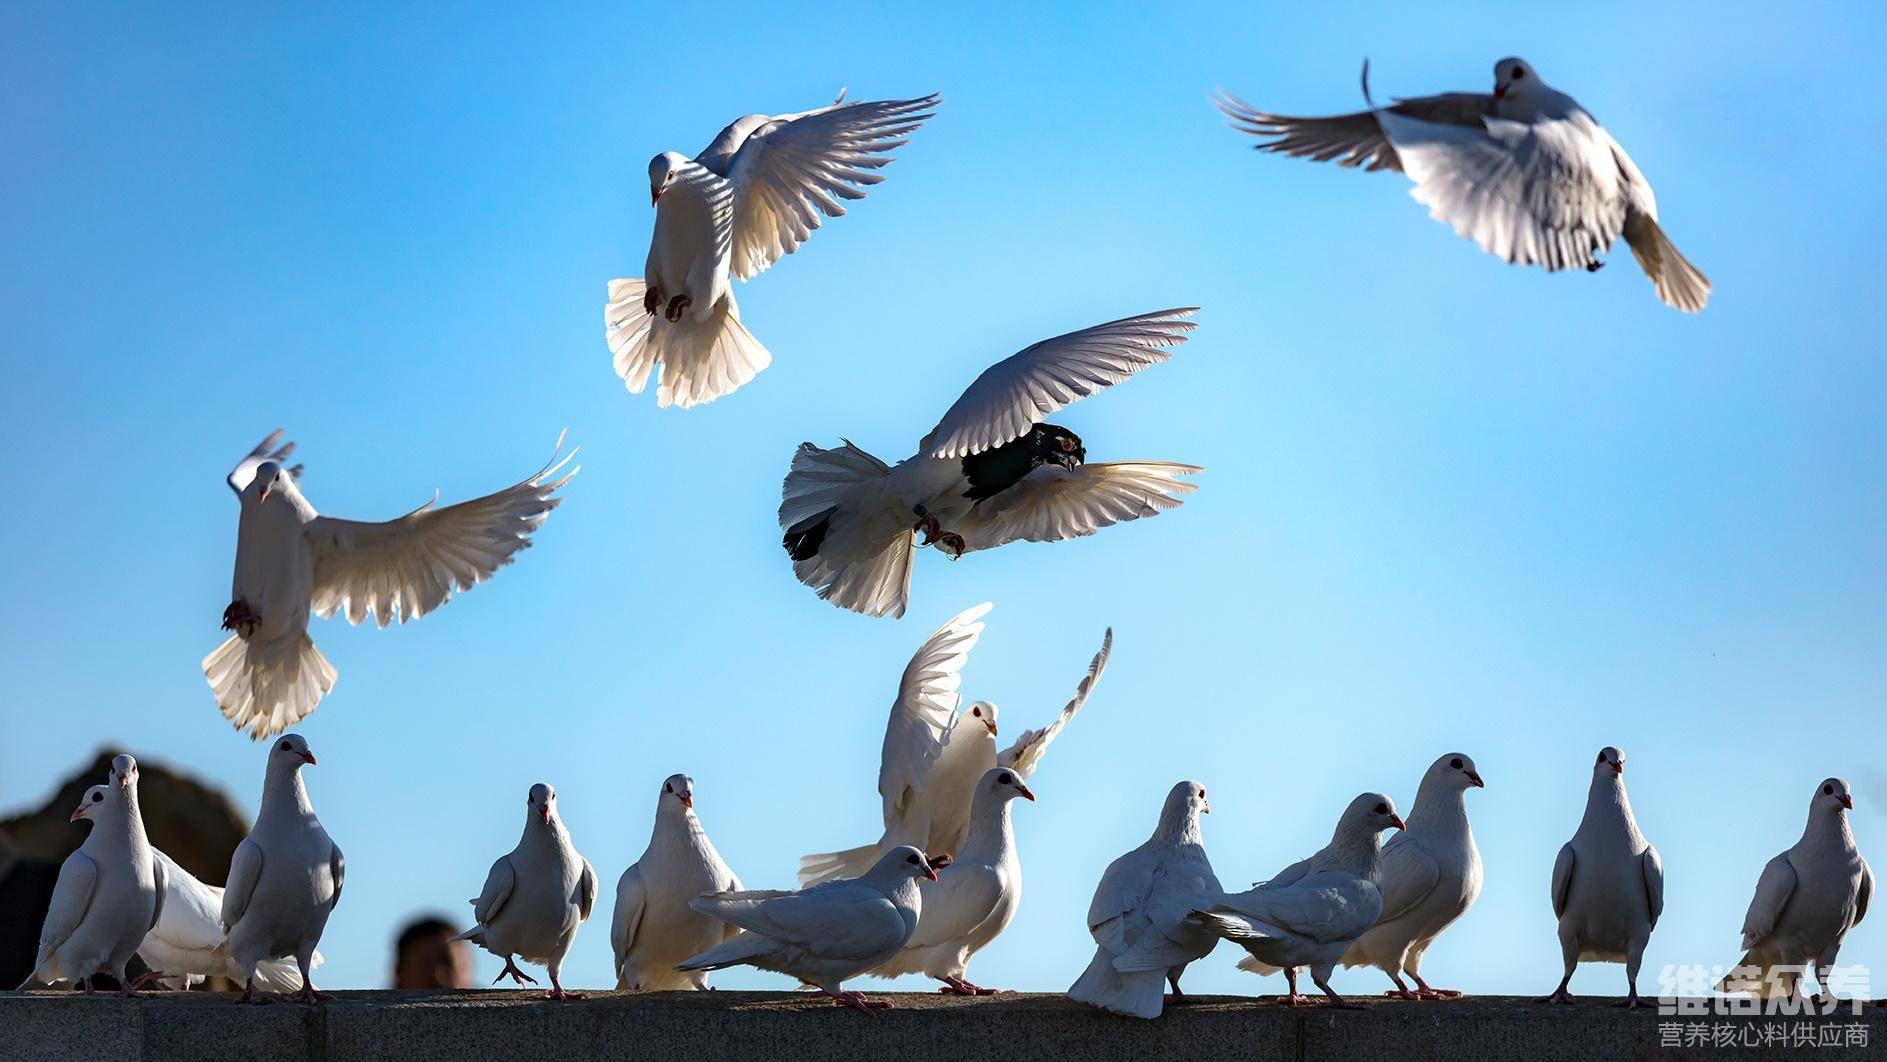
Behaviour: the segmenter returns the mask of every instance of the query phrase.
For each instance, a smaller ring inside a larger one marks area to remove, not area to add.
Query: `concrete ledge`
[[[429,1062],[433,1060],[640,1059],[954,1058],[1052,1062],[1162,1058],[1268,1060],[1428,1059],[1461,1062],[1472,1059],[1776,1059],[1805,1057],[1800,1036],[1824,1034],[1843,1045],[1864,1029],[1868,1046],[1818,1046],[1810,1057],[1887,1057],[1887,1006],[1809,1018],[1660,1017],[1655,1011],[1625,1012],[1598,998],[1573,1007],[1550,1007],[1502,996],[1447,1002],[1379,1002],[1366,1013],[1292,1009],[1243,997],[1201,997],[1152,1023],[1102,1014],[1056,995],[1012,994],[969,1001],[915,993],[886,994],[898,1008],[867,1015],[834,1007],[806,993],[594,993],[583,1001],[552,1005],[529,991],[405,992],[345,992],[319,1008],[281,1002],[259,1007],[237,1006],[233,994],[177,993],[130,1001],[51,992],[0,997],[0,1060],[255,1060],[274,1062]],[[1783,1039],[1759,1046],[1661,1047],[1665,1027],[1674,1022],[1753,1028]]]

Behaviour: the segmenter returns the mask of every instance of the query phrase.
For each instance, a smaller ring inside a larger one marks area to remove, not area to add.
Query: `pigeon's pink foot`
[[[686,294],[678,294],[669,300],[665,313],[666,319],[670,322],[679,322],[683,314],[692,304],[692,298]]]
[[[159,982],[170,974],[160,971],[148,971],[131,982],[128,987],[129,991],[134,992],[154,985],[159,989],[164,988]]]
[[[1371,1005],[1366,1002],[1346,1000],[1333,992],[1326,990],[1326,999],[1322,1005],[1324,1009],[1371,1010]]]
[[[832,999],[834,1005],[851,1007],[868,1013],[875,1009],[891,1009],[894,1005],[889,1001],[871,999],[861,992],[853,991],[842,991]]]
[[[515,984],[520,986],[528,982],[534,985],[538,983],[535,979],[517,968],[511,957],[507,956],[504,967],[497,976],[492,983],[495,985],[506,976],[510,976]]]
[[[965,996],[985,996],[998,994],[999,990],[984,988],[958,978],[942,978],[945,982],[945,986],[939,989],[940,993]]]
[[[331,1001],[334,997],[330,994],[316,991],[310,983],[305,982],[295,998],[299,1002],[310,1005],[315,1005],[322,1002]]]
[[[1647,1007],[1651,1005],[1642,1001],[1634,988],[1625,999],[1613,1004],[1613,1006],[1628,1009],[1638,1009]]]
[[[557,985],[545,991],[545,998],[554,1001],[577,1001],[586,998],[583,994],[566,991]]]
[[[1448,1000],[1461,998],[1464,993],[1456,990],[1447,990],[1424,987],[1419,989],[1413,994],[1418,998],[1426,1000]]]
[[[236,1001],[239,1004],[255,1004],[259,1005],[271,1002],[268,998],[255,990],[253,979],[252,978],[245,982],[244,991]]]
[[[1295,1007],[1311,1005],[1314,1001],[1308,997],[1300,994],[1293,993],[1286,995],[1281,995],[1275,998],[1278,1005],[1289,1007]]]
[[[221,628],[233,631],[246,640],[252,636],[260,625],[261,619],[252,612],[246,600],[238,598],[226,608]]]
[[[1406,1000],[1416,1000],[1424,998],[1419,992],[1414,992],[1404,989],[1397,988],[1397,989],[1386,990],[1382,995],[1387,998],[1394,998]]]
[[[923,535],[920,545],[927,546],[935,542],[942,532],[940,524],[936,516],[928,511],[922,511],[920,506],[919,519],[913,526],[913,530],[921,531]]]
[[[1534,1002],[1538,1003],[1571,1005],[1575,1003],[1574,997],[1567,991],[1566,987],[1562,985],[1546,996],[1536,998]]]
[[[643,304],[645,312],[648,316],[653,316],[657,313],[661,301],[659,289],[650,284],[646,289]]]

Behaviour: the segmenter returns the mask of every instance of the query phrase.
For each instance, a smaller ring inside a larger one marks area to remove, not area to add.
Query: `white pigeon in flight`
[[[802,886],[863,873],[891,848],[908,843],[933,856],[957,854],[971,825],[973,795],[980,779],[994,767],[1012,768],[1023,781],[1031,777],[1051,741],[1082,707],[1104,670],[1111,650],[1111,627],[1072,698],[1048,727],[1025,731],[1006,749],[997,749],[998,711],[993,702],[977,701],[961,709],[960,672],[984,628],[982,618],[994,605],[984,602],[953,617],[922,644],[905,669],[889,719],[882,748],[878,786],[885,828],[878,842],[850,849],[803,856],[797,873]]]
[[[1038,342],[985,370],[920,442],[917,453],[892,468],[850,442],[828,450],[802,442],[784,483],[779,522],[797,579],[839,607],[875,616],[904,614],[916,546],[931,545],[955,558],[1017,541],[1054,542],[1092,534],[1100,528],[1174,508],[1197,485],[1175,478],[1203,471],[1196,466],[1166,462],[1086,463],[1087,451],[1079,435],[1041,419],[1171,357],[1167,349],[1185,342],[1195,308],[1182,308],[1127,318]]]
[[[317,762],[302,736],[288,733],[275,740],[268,753],[261,804],[250,834],[234,851],[219,913],[232,959],[244,975],[245,987],[239,1003],[267,1003],[256,991],[260,966],[268,961],[293,956],[302,979],[296,998],[311,1005],[332,998],[315,990],[310,977],[318,942],[344,886],[345,859],[315,815],[300,769]]]
[[[1329,844],[1311,857],[1291,865],[1248,891],[1222,896],[1188,916],[1188,921],[1244,948],[1249,954],[1238,967],[1261,975],[1282,971],[1287,978],[1288,994],[1278,1001],[1287,1006],[1306,1005],[1311,1001],[1297,992],[1296,968],[1309,967],[1314,984],[1327,996],[1325,1006],[1364,1010],[1368,1004],[1343,1000],[1327,982],[1349,945],[1371,928],[1382,914],[1380,832],[1405,826],[1388,796],[1366,792],[1353,799],[1339,819]],[[1175,956],[1171,943],[1158,942],[1132,950],[1115,964],[1122,969],[1160,969]]]
[[[703,895],[690,903],[695,910],[726,921],[744,930],[738,936],[676,965],[679,971],[710,970],[743,964],[788,975],[831,996],[834,1003],[864,1010],[893,1006],[889,1001],[871,1000],[860,992],[842,989],[843,981],[888,961],[905,946],[918,922],[922,904],[918,880],[938,877],[923,853],[914,847],[902,846],[890,851],[862,876],[826,882],[800,891],[737,891]]]
[[[1405,827],[1382,846],[1384,912],[1373,927],[1354,942],[1342,957],[1343,966],[1371,965],[1386,972],[1396,987],[1385,995],[1408,999],[1443,999],[1461,996],[1459,991],[1432,988],[1421,978],[1419,967],[1427,947],[1477,900],[1482,884],[1482,864],[1466,815],[1464,791],[1484,785],[1472,759],[1463,753],[1449,753],[1437,759],[1423,775]],[[1412,993],[1400,976],[1406,971],[1417,987]]]
[[[598,892],[597,878],[591,865],[577,852],[557,811],[555,790],[546,783],[536,783],[527,793],[527,817],[521,838],[512,851],[494,862],[479,896],[471,900],[477,924],[453,939],[469,941],[504,959],[504,966],[493,984],[509,975],[516,984],[537,982],[515,966],[514,957],[546,965],[551,987],[545,994],[549,1000],[564,1001],[584,998],[561,988],[560,968],[581,923],[589,918]]]
[[[1091,901],[1086,923],[1098,947],[1089,965],[1067,993],[1071,999],[1114,1012],[1142,1018],[1158,1018],[1164,1007],[1163,980],[1171,985],[1175,1002],[1185,999],[1178,982],[1187,964],[1207,956],[1220,938],[1187,920],[1190,913],[1223,895],[1204,849],[1199,816],[1210,812],[1205,788],[1195,781],[1182,781],[1169,790],[1154,832],[1147,842],[1113,861],[1105,871]],[[1119,964],[1138,948],[1144,952],[1156,946],[1170,955],[1161,969],[1125,969]]]
[[[530,544],[530,536],[561,499],[551,497],[578,469],[552,479],[576,453],[560,457],[521,483],[481,498],[436,510],[432,501],[395,520],[373,523],[319,515],[299,490],[301,466],[283,466],[295,444],[277,445],[283,434],[279,429],[263,440],[227,477],[240,511],[231,605],[225,611],[221,627],[235,632],[202,661],[205,674],[225,718],[260,741],[310,714],[335,681],[336,672],[306,634],[310,611],[324,618],[340,613],[356,626],[371,615],[379,627],[419,618],[489,577]]]
[[[692,909],[688,902],[703,894],[741,891],[742,884],[712,845],[694,810],[695,784],[685,773],[668,776],[659,795],[652,837],[643,854],[619,879],[610,935],[618,990],[679,990],[708,988],[705,971],[679,972],[674,964],[735,936],[738,928]]]
[[[129,755],[118,755],[112,760],[108,785],[89,788],[70,821],[90,820],[93,826],[82,844],[61,865],[39,937],[33,971],[20,987],[66,980],[93,994],[92,980],[97,973],[108,973],[118,981],[121,995],[131,996],[142,983],[165,976],[157,970],[134,982],[127,978],[126,966],[146,935],[162,917],[166,884],[163,869],[147,839],[138,802],[136,761]]]
[[[1574,1003],[1567,986],[1579,961],[1624,962],[1628,981],[1628,995],[1621,1005],[1631,1009],[1642,1006],[1635,987],[1643,953],[1663,909],[1664,879],[1660,857],[1638,829],[1622,780],[1625,759],[1618,747],[1601,748],[1594,764],[1585,813],[1572,839],[1560,849],[1552,872],[1551,895],[1566,974],[1556,989],[1538,1002]]]
[[[1545,84],[1525,60],[1507,57],[1495,64],[1492,93],[1453,93],[1397,100],[1387,107],[1331,117],[1292,117],[1261,111],[1222,91],[1214,102],[1241,131],[1268,138],[1258,149],[1370,170],[1399,169],[1416,184],[1410,194],[1457,233],[1511,264],[1538,265],[1550,271],[1601,268],[1601,257],[1621,235],[1664,303],[1687,313],[1702,310],[1712,289],[1706,278],[1680,254],[1659,226],[1657,203],[1650,184],[1619,143],[1572,97]]]
[[[1742,946],[1746,954],[1716,988],[1720,991],[1741,991],[1763,996],[1791,996],[1799,993],[1801,977],[1812,971],[1825,994],[1831,994],[1828,983],[1846,933],[1861,922],[1869,908],[1875,881],[1871,869],[1856,847],[1847,815],[1853,806],[1852,791],[1844,779],[1830,777],[1819,784],[1812,798],[1805,830],[1795,845],[1771,859],[1763,870],[1743,925]]]
[[[672,150],[656,155],[649,164],[650,195],[657,217],[643,277],[610,281],[604,321],[616,372],[631,393],[641,393],[652,371],[656,373],[658,407],[706,404],[742,386],[769,364],[771,355],[742,325],[729,279],[747,281],[799,247],[826,218],[845,214],[841,201],[862,199],[907,136],[932,116],[940,97],[844,104],[843,91],[833,104],[806,112],[776,116],[747,115],[730,124],[693,161]]]
[[[993,995],[999,990],[980,987],[964,978],[971,957],[1001,934],[1013,917],[1021,896],[1021,868],[1010,813],[1011,803],[1017,796],[1034,802],[1035,797],[1014,769],[998,767],[983,774],[973,796],[969,829],[961,849],[939,871],[936,882],[922,885],[923,904],[919,922],[909,941],[895,957],[870,972],[887,979],[919,972],[944,983],[943,992],[956,995]]]

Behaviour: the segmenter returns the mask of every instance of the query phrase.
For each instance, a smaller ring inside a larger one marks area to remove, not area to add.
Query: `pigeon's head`
[[[313,765],[317,763],[305,740],[299,734],[284,734],[276,740],[270,752],[269,763],[271,767],[280,765],[292,770],[304,765]]]
[[[890,876],[896,879],[915,879],[921,877],[935,882],[937,876],[927,856],[919,849],[913,846],[905,845],[892,849],[881,860],[878,866],[888,868]]]
[[[1178,783],[1170,790],[1163,809],[1163,819],[1174,814],[1191,817],[1210,812],[1205,786],[1198,782],[1189,780]]]
[[[985,773],[979,783],[981,789],[990,793],[998,800],[1004,802],[1019,797],[1034,801],[1035,796],[1014,769],[999,767],[990,770]]]
[[[1811,805],[1811,813],[1823,813],[1839,815],[1853,808],[1852,794],[1848,783],[1840,778],[1832,777],[1824,780],[1818,787]]]
[[[1594,771],[1596,775],[1611,777],[1621,776],[1624,770],[1625,757],[1621,749],[1611,746],[1606,746],[1599,751],[1594,767]]]
[[[556,815],[556,795],[553,787],[546,783],[539,783],[532,785],[527,797],[527,805],[532,816],[545,825],[551,824]]]
[[[1425,779],[1434,779],[1456,790],[1485,786],[1471,757],[1459,752],[1442,755],[1430,768]]]
[[[674,806],[685,809],[693,809],[693,796],[692,779],[685,774],[678,773],[670,776],[664,781],[660,802],[665,809]]]
[[[1392,800],[1388,796],[1378,793],[1363,793],[1353,799],[1341,819],[1344,824],[1353,824],[1372,835],[1389,828],[1404,829],[1404,823],[1396,810]]]
[[[93,785],[86,790],[78,806],[72,813],[69,821],[93,820],[95,815],[103,809],[110,795],[111,789],[104,785]]]
[[[970,724],[982,725],[993,738],[998,732],[998,710],[996,705],[991,702],[979,700],[971,704],[965,713],[969,717],[964,721]]]
[[[135,759],[127,754],[119,754],[112,759],[107,779],[117,788],[124,789],[135,786],[138,778],[138,768]]]
[[[1053,424],[1041,423],[1033,427],[1028,438],[1028,445],[1035,464],[1052,464],[1071,471],[1079,467],[1085,460],[1085,449],[1079,436],[1065,428]]]
[[[678,178],[688,160],[677,152],[666,151],[653,157],[649,164],[649,174],[651,197],[651,207],[655,206],[661,197]]]
[[[1515,57],[1500,59],[1495,65],[1493,97],[1496,101],[1510,103],[1528,98],[1540,83],[1533,69],[1525,60]]]

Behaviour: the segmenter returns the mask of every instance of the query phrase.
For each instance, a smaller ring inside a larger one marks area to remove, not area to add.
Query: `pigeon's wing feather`
[[[983,602],[952,617],[920,646],[903,672],[897,698],[891,710],[882,749],[878,789],[881,795],[885,828],[895,830],[921,794],[928,774],[940,755],[951,718],[960,701],[961,670],[984,629],[982,618],[994,605]]]
[[[1182,344],[1196,325],[1187,319],[1197,308],[1179,308],[1113,321],[1036,343],[986,369],[950,408],[920,446],[920,451],[936,458],[956,458],[974,455],[1020,438],[1045,417],[1081,399],[1119,383],[1145,367],[1170,359],[1168,348]]]
[[[593,911],[598,890],[597,878],[593,867],[587,860],[583,860],[583,868],[578,887],[578,903],[581,919],[587,921]]]
[[[1414,186],[1410,195],[1430,208],[1431,216],[1452,226],[1455,232],[1511,264],[1537,265],[1550,271],[1586,267],[1622,233],[1627,213],[1625,187],[1607,135],[1582,110],[1568,117],[1523,123],[1497,118],[1483,119],[1483,128],[1403,121],[1386,112],[1381,119]]]
[[[262,849],[251,839],[245,838],[238,846],[233,854],[222,898],[220,920],[226,934],[238,923],[246,910],[262,871],[264,860]]]
[[[1551,880],[1552,907],[1556,918],[1563,917],[1566,907],[1575,866],[1576,856],[1572,844],[1568,842],[1562,846],[1556,858]]]
[[[1211,906],[1214,911],[1227,910],[1319,942],[1328,942],[1358,936],[1377,920],[1383,909],[1380,893],[1372,883],[1344,872],[1326,871],[1308,875],[1291,886],[1261,888],[1224,896]]]
[[[1047,746],[1080,709],[1104,671],[1111,651],[1112,636],[1111,627],[1106,629],[1103,644],[1092,660],[1072,699],[1065,705],[1057,719],[1044,728],[1024,731],[1012,746],[998,754],[998,765],[1015,770],[1024,779],[1031,777],[1045,752]]]
[[[222,942],[225,936],[219,924],[223,890],[206,885],[182,868],[163,852],[153,848],[154,860],[163,871],[164,913],[168,919],[160,915],[154,922],[153,934],[176,949],[184,951],[209,951]]]
[[[1256,145],[1257,149],[1321,162],[1334,160],[1343,167],[1362,167],[1367,171],[1402,170],[1402,163],[1374,110],[1330,116],[1306,117],[1281,115],[1259,110],[1222,89],[1213,96],[1214,105],[1231,120],[1234,129],[1270,140]],[[1479,127],[1481,118],[1491,113],[1493,101],[1491,95],[1474,93],[1450,93],[1399,100],[1385,110],[1409,119],[1436,124]]]
[[[471,901],[475,921],[488,926],[501,913],[515,886],[515,871],[509,853],[496,860],[492,865],[480,894],[477,898]]]
[[[1743,945],[1746,950],[1766,938],[1773,932],[1797,885],[1797,876],[1786,852],[1773,857],[1766,865],[1759,878],[1752,901],[1747,911],[1742,933]]]
[[[973,508],[952,527],[965,541],[965,552],[991,549],[1014,541],[1053,542],[1091,535],[1103,527],[1154,515],[1182,504],[1180,496],[1195,490],[1198,484],[1177,478],[1202,472],[1202,467],[1168,462],[1118,462],[1080,465],[1072,471],[1053,465],[1040,465],[1016,484]]]
[[[253,481],[257,467],[266,461],[273,460],[279,463],[293,452],[295,444],[291,442],[276,447],[284,433],[282,429],[277,429],[263,440],[233,468],[226,479],[227,484],[238,496]],[[299,472],[298,466],[290,472]]]
[[[921,918],[905,948],[927,948],[966,938],[989,918],[1002,896],[1002,881],[986,867],[956,865],[946,868],[935,885],[924,888]]]
[[[345,859],[339,847],[330,841],[329,869],[334,888],[334,893],[330,901],[330,910],[337,906],[344,886],[345,870]]]
[[[940,97],[933,95],[915,99],[849,104],[775,120],[753,130],[739,146],[726,170],[734,191],[733,243],[730,271],[735,279],[748,280],[794,250],[829,218],[844,215],[843,201],[864,198],[863,188],[883,181],[877,171],[891,161],[891,153],[905,143],[905,138],[933,114]]]
[[[55,951],[68,940],[82,922],[92,903],[96,890],[98,866],[84,851],[74,851],[61,865],[40,933],[35,969],[43,967]],[[78,972],[67,972],[70,977]]]
[[[1660,858],[1655,848],[1647,846],[1641,858],[1641,868],[1644,880],[1650,923],[1654,928],[1661,915],[1664,904],[1664,877]]]
[[[166,860],[153,858],[154,897],[153,910],[147,930],[148,932],[156,927],[163,913],[168,887],[167,882],[168,876],[165,864]],[[153,848],[153,856],[157,854]]]
[[[1315,857],[1313,856],[1298,861],[1284,868],[1265,881],[1254,886],[1255,889],[1280,889],[1293,886],[1300,882],[1308,873]]]
[[[638,864],[633,864],[620,876],[610,932],[611,944],[617,970],[620,975],[622,963],[634,943],[647,901],[647,887]]]
[[[884,952],[905,931],[902,917],[884,895],[869,886],[848,880],[828,883],[798,892],[755,899],[728,899],[729,893],[697,898],[690,906],[763,936],[801,947],[824,959],[864,959]]]
[[[1118,858],[1107,868],[1093,895],[1086,921],[1097,944],[1116,955],[1125,953],[1131,945],[1130,937],[1139,933],[1150,921],[1144,909],[1154,888],[1157,864],[1143,849],[1137,849]]]
[[[1433,892],[1440,880],[1440,867],[1414,838],[1405,833],[1400,833],[1384,845],[1382,855],[1383,907],[1381,920],[1386,921],[1399,916],[1412,908]]]
[[[453,594],[483,582],[530,544],[530,536],[562,499],[551,497],[577,470],[557,475],[576,453],[553,458],[541,471],[511,487],[480,498],[437,510],[430,503],[396,520],[376,523],[317,516],[306,528],[314,550],[312,611],[324,618],[343,611],[349,623],[358,624],[371,615],[381,628],[397,618],[401,622],[418,618],[445,603]]]
[[[1861,878],[1857,894],[1855,912],[1851,926],[1858,926],[1865,916],[1871,901],[1871,896],[1874,886],[1874,877],[1870,867],[1863,857],[1861,861]]]

